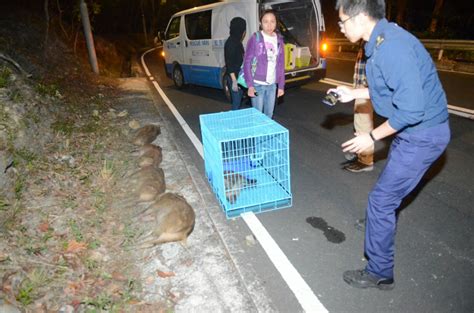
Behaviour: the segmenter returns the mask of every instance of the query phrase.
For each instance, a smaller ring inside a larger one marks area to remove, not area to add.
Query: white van
[[[286,82],[290,84],[296,82],[300,83],[313,79],[320,79],[325,76],[326,62],[320,50],[321,40],[321,33],[325,29],[323,17],[319,0],[240,0],[228,0],[226,1],[193,8],[177,13],[171,17],[165,32],[162,36],[165,65],[167,74],[172,78],[176,87],[181,88],[186,84],[192,84],[217,88],[221,88],[228,94],[225,78],[224,44],[229,35],[230,21],[235,17],[241,17],[247,21],[247,32],[243,42],[245,47],[249,37],[259,29],[259,16],[264,10],[271,9],[276,12],[279,22],[278,28],[285,40],[285,62]]]

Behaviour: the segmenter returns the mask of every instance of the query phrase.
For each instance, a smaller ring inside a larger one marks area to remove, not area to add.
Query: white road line
[[[317,312],[319,313],[328,312],[292,264],[257,218],[256,215],[251,212],[241,214],[241,216],[261,244],[267,254],[272,261],[274,265],[297,298],[303,309],[307,312]]]
[[[141,57],[142,64],[145,70],[146,74],[152,82],[152,83],[173,114],[195,147],[197,151],[203,159],[203,149],[202,144],[181,115],[173,104],[169,99],[161,88],[151,75],[144,61],[144,56],[148,53],[156,49],[156,47],[145,52]]]
[[[325,78],[319,81],[319,82],[335,86],[343,85],[351,87],[353,85],[347,82],[335,80],[330,78]]]
[[[177,120],[195,147],[197,151],[203,159],[203,149],[202,144],[181,115],[160,87],[156,81],[152,81],[153,84]]]
[[[450,105],[448,103],[448,112],[452,114],[470,119],[474,119],[474,110],[463,108],[458,106]],[[326,78],[319,81],[319,82],[330,85],[335,86],[343,85],[351,87],[352,85],[350,83],[333,79],[329,78]]]
[[[324,313],[328,312],[311,289],[288,259],[281,249],[255,215],[252,211],[241,215],[247,225],[259,242],[276,268],[280,273],[287,284],[292,291],[304,310],[307,312]],[[145,52],[141,57],[142,65],[147,75],[185,132],[188,136],[198,152],[203,159],[203,151],[202,144],[184,120],[173,104],[166,95],[156,81],[152,78],[144,60],[144,56],[157,48],[153,48]]]

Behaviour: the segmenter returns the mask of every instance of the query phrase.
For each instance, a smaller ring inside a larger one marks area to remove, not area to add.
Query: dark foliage
[[[171,15],[181,10],[218,1],[212,0],[84,0],[88,5],[93,29],[95,34],[142,34],[146,32],[149,37],[153,37],[157,31],[165,29]],[[417,1],[407,1],[405,10],[403,15],[402,26],[424,37],[462,39],[474,39],[474,1],[456,0],[445,0],[441,12],[436,33],[432,34],[428,32],[436,0],[421,0]],[[48,5],[52,20],[59,18],[76,28],[80,28],[79,11],[79,0],[49,0]],[[341,37],[337,24],[338,17],[335,8],[336,0],[321,0],[329,37]],[[19,7],[43,13],[44,0],[17,0],[1,6],[2,11],[9,9],[6,5]],[[400,4],[404,1],[396,0],[386,0],[388,17],[392,21],[396,20]]]
[[[417,1],[407,1],[402,23],[403,27],[423,38],[456,39],[463,39],[474,40],[474,1],[456,0],[445,0],[439,18],[437,30],[434,34],[428,32],[436,0],[419,0]],[[323,11],[325,16],[327,32],[329,37],[343,37],[337,25],[338,15],[335,9],[336,0],[321,0]],[[386,1],[387,5],[387,12],[392,13],[387,17],[391,21],[396,21],[399,5],[402,1],[393,0]]]
[[[109,34],[114,33],[119,34],[144,33],[143,25],[145,24],[146,30],[149,34],[155,34],[157,30],[164,29],[171,15],[181,10],[217,1],[212,0],[105,0],[85,0],[88,7],[94,33],[103,34]],[[49,14],[53,17],[60,18],[69,24],[79,24],[79,6],[80,0],[48,0]],[[44,0],[18,0],[1,6],[6,10],[13,7],[31,10],[44,14]]]

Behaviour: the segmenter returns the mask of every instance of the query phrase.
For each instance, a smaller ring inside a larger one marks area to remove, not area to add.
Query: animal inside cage
[[[204,154],[206,176],[220,204],[228,218],[237,216],[244,212],[253,211],[255,213],[292,206],[289,154],[289,131],[254,108],[248,109],[201,115],[200,120]]]

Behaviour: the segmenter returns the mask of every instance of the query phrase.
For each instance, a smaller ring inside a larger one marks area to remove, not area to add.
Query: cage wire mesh
[[[244,212],[252,211],[256,213],[288,207],[292,205],[289,156],[289,131],[254,108],[248,109],[201,115],[200,120],[204,154],[206,176],[220,204],[228,218],[235,217]]]

